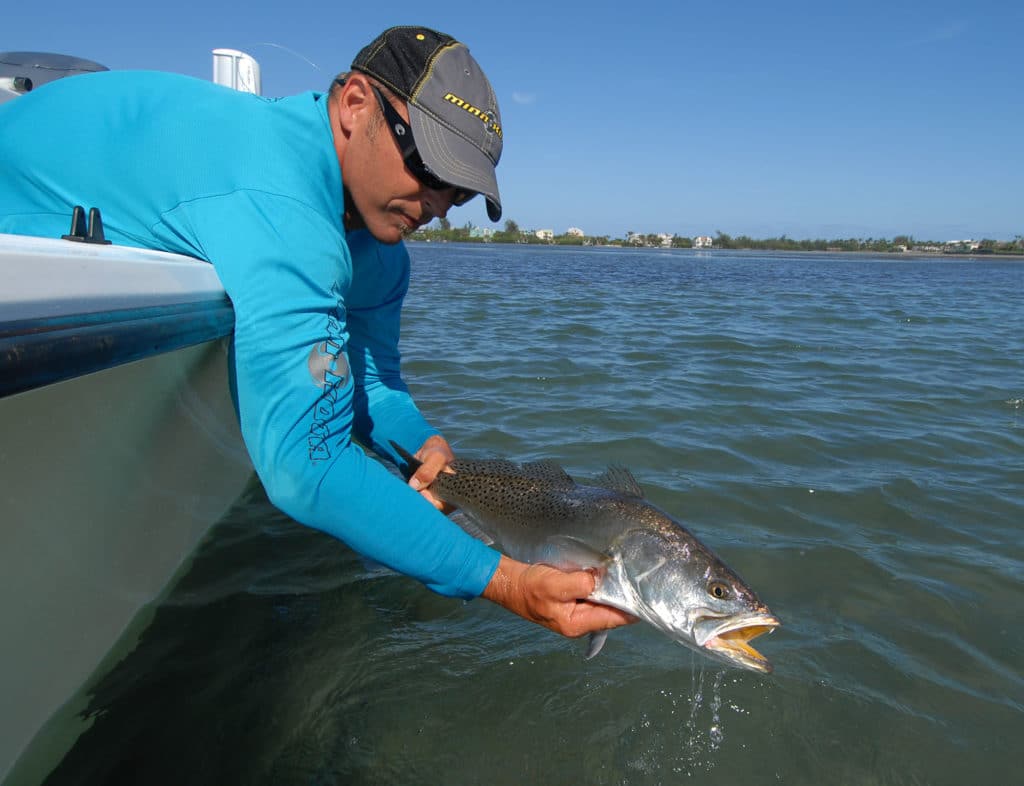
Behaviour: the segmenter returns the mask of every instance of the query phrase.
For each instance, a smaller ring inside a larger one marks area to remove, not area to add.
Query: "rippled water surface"
[[[582,660],[583,643],[561,639],[481,601],[464,603],[432,595],[411,580],[369,568],[344,547],[277,514],[255,486],[217,528],[133,648],[82,697],[89,723],[67,718],[65,730],[88,728],[48,776],[47,783],[246,784],[634,784],[707,783],[966,784],[1019,778],[1018,738],[1024,730],[1024,264],[997,260],[950,260],[416,244],[403,338],[408,378],[422,408],[466,456],[557,459],[578,479],[595,478],[610,463],[630,466],[652,500],[684,521],[752,585],[786,625],[759,645],[777,667],[770,676],[721,669],[641,624],[613,634],[598,659]]]

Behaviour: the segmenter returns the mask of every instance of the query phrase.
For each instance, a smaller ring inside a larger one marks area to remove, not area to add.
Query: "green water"
[[[641,624],[613,633],[599,658],[583,661],[584,643],[562,639],[481,601],[466,603],[435,596],[408,579],[372,569],[341,545],[282,517],[255,488],[216,529],[135,648],[84,694],[90,727],[55,765],[46,783],[245,784],[757,784],[970,784],[1019,778],[1017,739],[1024,730],[1024,546],[1024,264],[994,260],[946,260],[520,247],[413,245],[413,281],[402,335],[408,379],[424,411],[466,456],[556,459],[581,480],[598,476],[609,462],[630,466],[649,496],[712,546],[782,618],[785,627],[758,643],[777,668],[770,676],[721,669]]]

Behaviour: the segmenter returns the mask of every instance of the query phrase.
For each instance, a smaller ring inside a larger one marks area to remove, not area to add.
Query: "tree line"
[[[755,238],[745,235],[733,236],[719,230],[712,240],[712,249],[800,251],[834,251],[888,253],[915,251],[950,253],[971,253],[1024,254],[1024,235],[1017,235],[1010,241],[983,239],[969,245],[951,245],[947,242],[917,240],[909,235],[898,235],[890,239],[884,238],[794,239],[785,235],[767,238]],[[462,227],[453,227],[448,219],[441,218],[412,234],[411,239],[436,242],[485,242],[548,245],[596,245],[689,248],[693,247],[693,238],[676,235],[666,241],[666,236],[655,234],[641,234],[629,232],[625,238],[571,234],[554,235],[549,239],[538,237],[534,230],[522,230],[516,221],[507,219],[501,230],[483,231],[468,223]]]

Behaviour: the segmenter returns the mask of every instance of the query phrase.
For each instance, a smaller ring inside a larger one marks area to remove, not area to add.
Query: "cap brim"
[[[491,221],[498,222],[502,214],[501,202],[496,177],[495,166],[491,159],[475,145],[447,128],[413,103],[408,103],[410,124],[418,151],[425,164],[441,179],[453,185],[479,193],[486,199],[488,215]]]

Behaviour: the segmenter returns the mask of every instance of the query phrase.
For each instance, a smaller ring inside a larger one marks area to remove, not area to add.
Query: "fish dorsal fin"
[[[547,459],[521,464],[521,471],[526,476],[544,481],[558,487],[568,487],[576,485],[571,476],[554,460]]]
[[[611,466],[595,481],[595,485],[633,497],[642,499],[644,495],[639,483],[627,468],[619,466]]]

